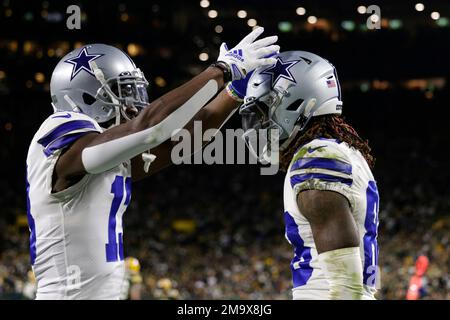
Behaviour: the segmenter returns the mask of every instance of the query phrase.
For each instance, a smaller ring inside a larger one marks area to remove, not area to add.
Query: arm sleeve
[[[353,178],[351,161],[339,147],[339,143],[316,139],[300,148],[294,156],[289,169],[290,182],[296,197],[302,190],[314,190],[333,191],[345,196],[352,206],[353,200],[352,192]]]
[[[42,150],[46,157],[49,157],[69,146],[78,139],[86,134],[94,132],[101,134],[102,130],[98,124],[92,119],[84,114],[72,112],[57,112],[48,118],[45,122],[39,133],[38,144],[42,146]]]
[[[84,167],[87,172],[95,174],[106,171],[142,153],[158,146],[184,127],[207,103],[218,92],[218,83],[214,80],[209,80],[203,87],[181,106],[159,123],[154,126],[138,132],[93,146],[85,148],[82,152],[82,160]]]

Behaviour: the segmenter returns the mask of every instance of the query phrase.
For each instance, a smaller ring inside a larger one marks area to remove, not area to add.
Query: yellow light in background
[[[199,54],[199,60],[202,61],[206,61],[210,58],[209,57],[208,53],[204,52],[203,52]]]
[[[82,42],[78,41],[74,43],[74,48],[76,49],[80,48],[85,44]]]
[[[27,80],[25,83],[25,85],[29,90],[31,88],[33,84],[31,80]]]
[[[298,7],[296,10],[296,14],[301,16],[305,15],[306,11],[306,9],[302,7]]]
[[[137,44],[133,43],[129,43],[127,47],[128,54],[132,57],[134,57],[141,53],[140,47]]]
[[[41,72],[37,72],[34,77],[36,82],[39,83],[43,83],[45,80],[45,75]]]
[[[208,13],[208,17],[211,18],[216,18],[218,16],[218,12],[215,10],[209,10]]]
[[[10,40],[7,44],[8,50],[12,52],[17,52],[18,48],[18,42],[15,40],[11,41]]]
[[[247,12],[244,10],[240,10],[237,12],[237,16],[240,18],[246,18],[247,16]]]
[[[165,87],[167,85],[166,81],[163,77],[159,76],[157,76],[154,81],[155,81],[155,84],[159,87]]]
[[[12,131],[13,126],[11,122],[7,122],[4,127],[6,131]]]
[[[253,27],[257,25],[257,20],[255,19],[249,19],[247,22],[248,26]]]
[[[2,70],[0,70],[0,81],[5,79],[6,77],[6,72]]]
[[[25,55],[30,55],[33,51],[35,47],[34,43],[30,41],[25,41],[23,47],[23,51]]]
[[[55,55],[55,50],[51,48],[50,47],[47,51],[47,55],[50,57],[56,56]]]
[[[61,57],[64,56],[65,52],[64,49],[60,48],[58,48],[55,50],[55,54],[57,57]]]
[[[210,2],[207,0],[202,0],[200,1],[200,5],[202,8],[206,8],[210,6]]]
[[[307,19],[308,23],[313,24],[317,23],[317,19],[318,20],[316,16],[309,16]]]
[[[5,10],[5,17],[6,17],[8,18],[12,16],[13,12],[10,8],[9,8]]]
[[[218,33],[222,33],[223,31],[223,27],[220,25],[216,25],[215,28],[215,32]]]
[[[120,16],[120,20],[123,22],[125,22],[129,20],[129,15],[126,13],[122,13]]]

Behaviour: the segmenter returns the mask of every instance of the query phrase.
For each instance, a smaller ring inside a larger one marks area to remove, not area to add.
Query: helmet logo
[[[79,52],[78,56],[64,61],[65,62],[73,65],[73,67],[70,82],[76,76],[83,70],[92,75],[93,76],[95,76],[93,71],[90,65],[90,62],[104,55],[105,54],[89,54],[87,50],[87,47],[85,47]]]
[[[271,77],[271,83],[273,88],[274,86],[279,79],[283,78],[294,83],[296,83],[296,81],[289,69],[299,62],[300,62],[300,60],[296,60],[283,62],[281,58],[279,56],[275,65],[271,66],[260,73],[263,74],[270,75]]]

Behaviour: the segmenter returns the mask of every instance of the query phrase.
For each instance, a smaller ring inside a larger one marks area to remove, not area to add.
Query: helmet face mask
[[[266,135],[266,142],[264,146],[259,145],[259,150],[263,150],[256,158],[261,159],[267,159],[269,154],[273,151],[284,151],[290,144],[306,127],[311,117],[327,114],[341,114],[342,104],[339,84],[334,66],[324,59],[314,54],[303,51],[289,51],[279,54],[275,65],[258,68],[249,80],[244,104],[240,108],[240,113],[242,117],[242,126],[245,132],[244,139],[253,155],[256,149],[248,143],[249,137],[261,137],[255,132],[261,130],[269,130],[261,136]]]
[[[149,99],[147,91],[148,83],[143,73],[137,68],[133,75],[129,72],[107,80],[98,90],[95,99],[101,101],[104,105],[119,108],[120,113],[123,118],[128,121],[137,116],[149,103]]]
[[[273,112],[279,105],[281,101],[277,94],[272,91],[267,94],[258,98],[252,97],[246,98],[246,102],[240,107],[239,112],[241,116],[244,133],[243,138],[252,155],[262,163],[269,163],[270,154],[269,153],[274,150],[273,144],[278,142],[280,136],[283,132],[283,128],[274,121],[272,116]]]

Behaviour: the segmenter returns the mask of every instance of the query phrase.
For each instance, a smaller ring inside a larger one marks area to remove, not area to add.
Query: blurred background
[[[42,1],[0,0],[0,299],[33,299],[34,282],[28,253],[29,237],[26,215],[25,186],[25,162],[28,145],[41,123],[51,112],[49,82],[53,68],[67,52],[88,43],[100,42],[118,46],[128,52],[150,81],[149,94],[153,99],[186,81],[215,61],[221,43],[235,44],[255,26],[265,26],[265,35],[278,34],[282,50],[307,50],[323,56],[336,66],[343,90],[344,114],[361,135],[369,140],[377,160],[374,172],[381,195],[379,241],[380,247],[381,286],[378,299],[450,299],[450,194],[447,144],[450,131],[447,110],[450,106],[450,64],[449,60],[450,4],[443,1],[376,1],[382,14],[374,16],[367,12],[370,1],[257,1],[190,0],[164,1]],[[289,264],[294,252],[284,238],[282,188],[284,175],[260,176],[258,165],[180,165],[167,169],[147,180],[134,185],[132,202],[125,216],[125,254],[136,259],[127,260],[135,299],[290,299],[291,279]],[[72,4],[80,5],[81,13],[81,30],[68,30],[66,7]],[[367,29],[367,19],[380,23],[381,29]],[[236,114],[226,127],[240,127],[239,118]]]

